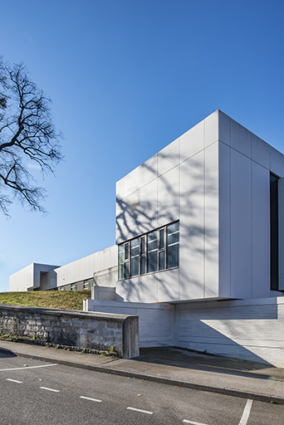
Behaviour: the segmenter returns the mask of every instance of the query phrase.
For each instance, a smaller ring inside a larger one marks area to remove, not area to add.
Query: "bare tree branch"
[[[18,198],[24,204],[28,204],[33,210],[44,211],[44,208],[39,203],[44,197],[44,189],[32,185],[33,178],[26,168],[25,159],[32,161],[39,165],[43,173],[48,172],[54,172],[54,167],[62,158],[59,141],[61,136],[57,133],[51,118],[50,107],[51,100],[31,81],[25,67],[21,64],[10,66],[5,64],[0,57],[0,207],[6,216],[8,213],[8,206],[12,203],[11,196]]]

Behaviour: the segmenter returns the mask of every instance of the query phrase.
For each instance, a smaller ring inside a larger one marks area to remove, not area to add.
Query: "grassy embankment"
[[[14,305],[20,305],[25,306],[47,308],[69,310],[83,310],[83,299],[90,298],[91,294],[91,290],[75,291],[39,291],[17,292],[10,292],[0,293],[0,303]]]

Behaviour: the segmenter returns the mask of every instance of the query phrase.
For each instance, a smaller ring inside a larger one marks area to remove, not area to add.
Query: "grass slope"
[[[91,294],[91,290],[75,291],[38,291],[18,292],[14,292],[0,293],[0,303],[14,305],[20,305],[25,306],[47,308],[69,310],[83,310],[83,299],[90,298]]]

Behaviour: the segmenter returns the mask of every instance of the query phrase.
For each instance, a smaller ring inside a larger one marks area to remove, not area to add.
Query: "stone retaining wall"
[[[98,350],[110,350],[112,346],[119,356],[126,358],[137,357],[139,352],[138,317],[118,314],[90,313],[74,311],[34,308],[0,304],[0,334],[27,337],[58,344]]]

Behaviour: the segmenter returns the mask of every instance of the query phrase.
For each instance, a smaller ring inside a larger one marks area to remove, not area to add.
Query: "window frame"
[[[133,278],[146,275],[174,269],[179,267],[179,255],[180,237],[178,237],[178,264],[172,267],[168,267],[168,233],[167,231],[168,227],[174,224],[178,224],[178,232],[180,235],[180,228],[179,221],[175,221],[156,229],[154,229],[146,233],[126,241],[118,245],[118,279],[119,281]],[[149,261],[148,250],[149,246],[148,241],[148,235],[157,231],[157,270],[149,271]],[[139,274],[132,275],[131,256],[131,242],[137,239],[139,240],[139,259],[138,263]],[[161,258],[163,256],[163,264],[161,267]],[[120,248],[123,247],[123,256]],[[122,263],[121,261],[120,254],[122,257]],[[121,276],[122,272],[124,276]]]

